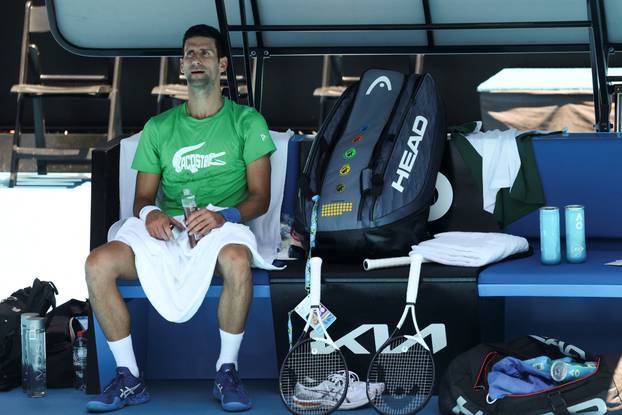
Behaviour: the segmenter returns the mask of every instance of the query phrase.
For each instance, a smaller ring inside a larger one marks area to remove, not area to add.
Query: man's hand
[[[145,224],[149,234],[156,239],[168,241],[174,238],[171,230],[171,225],[175,226],[180,230],[185,230],[184,226],[178,221],[159,210],[154,210],[148,214],[146,218]]]
[[[186,221],[186,225],[190,234],[195,234],[199,236],[204,236],[213,229],[221,227],[226,222],[222,215],[204,208],[200,208],[193,212]]]

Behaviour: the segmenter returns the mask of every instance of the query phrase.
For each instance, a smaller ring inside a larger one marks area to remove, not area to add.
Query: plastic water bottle
[[[86,390],[86,378],[87,356],[87,344],[86,337],[84,337],[84,331],[79,331],[73,345],[73,356],[74,378],[74,388],[80,390]]]
[[[28,383],[27,392],[29,397],[42,397],[47,395],[46,358],[46,346],[45,337],[44,318],[40,317],[33,317],[26,320],[26,338],[27,344],[28,374]]]
[[[21,360],[22,388],[25,393],[29,392],[28,391],[28,369],[29,365],[28,354],[28,344],[27,331],[28,327],[26,321],[32,317],[36,317],[39,315],[36,313],[23,313],[20,317],[21,341]]]
[[[182,201],[181,200],[185,218],[186,222],[189,217],[193,212],[197,210],[197,206],[196,199],[191,190],[186,187],[183,191]],[[195,234],[188,234],[189,243],[191,248],[195,247],[198,241],[198,239]]]

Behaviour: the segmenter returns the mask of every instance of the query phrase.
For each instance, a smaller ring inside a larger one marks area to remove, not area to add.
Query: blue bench
[[[611,330],[619,331],[620,321],[610,309],[622,307],[622,269],[604,264],[622,258],[622,187],[620,183],[622,176],[622,140],[618,134],[576,134],[536,138],[533,144],[537,163],[548,205],[560,207],[562,232],[563,238],[563,206],[570,204],[585,205],[587,248],[587,261],[581,264],[565,263],[564,246],[562,242],[562,264],[552,266],[542,265],[539,258],[539,212],[534,212],[507,227],[506,232],[527,237],[534,246],[534,254],[529,257],[499,263],[488,267],[479,274],[478,291],[480,297],[506,297],[506,336],[511,337],[529,332],[555,335],[569,340],[573,336],[577,343],[590,346],[596,351],[609,351],[622,348],[622,342],[612,339]]]
[[[121,281],[118,285],[120,294],[124,298],[131,316],[131,333],[138,364],[147,379],[205,379],[213,378],[220,345],[216,312],[222,288],[222,277],[214,276],[211,286],[202,305],[192,319],[182,324],[171,323],[162,318],[149,303],[143,290],[138,281]],[[246,378],[277,378],[273,320],[268,274],[265,270],[253,269],[253,302],[250,309],[244,339],[243,351],[239,358],[240,373]],[[93,314],[99,372],[98,377],[100,386],[104,387],[114,375],[116,365],[100,326]]]

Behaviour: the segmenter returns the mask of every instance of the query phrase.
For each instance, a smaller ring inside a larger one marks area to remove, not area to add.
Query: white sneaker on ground
[[[298,382],[295,386],[293,400],[294,405],[302,409],[306,409],[324,406],[330,407],[335,405],[342,395],[346,375],[345,371],[340,371],[329,375],[328,379],[314,386],[307,386],[318,382],[313,379],[305,379],[306,386]],[[338,409],[343,410],[353,409],[361,407],[369,403],[369,399],[366,390],[367,387],[366,382],[360,381],[358,375],[354,372],[348,370],[348,389],[344,400]],[[384,383],[371,383],[370,390],[373,399],[384,391]]]
[[[311,379],[305,379],[306,385],[301,383],[296,383],[292,401],[295,406],[301,409],[305,409],[318,408],[324,406],[333,407],[341,397],[343,389],[343,385],[339,385],[334,383],[329,380],[326,380],[314,386],[307,386],[318,382]]]

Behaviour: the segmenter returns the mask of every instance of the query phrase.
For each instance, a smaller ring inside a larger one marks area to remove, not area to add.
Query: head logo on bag
[[[413,168],[419,152],[418,150],[419,144],[423,139],[428,124],[428,120],[422,116],[417,116],[414,121],[412,128],[413,135],[409,136],[407,143],[407,147],[402,154],[402,156],[396,173],[398,177],[395,181],[392,182],[392,187],[402,193],[404,190],[402,183],[403,181],[408,179]]]
[[[584,360],[586,359],[586,352],[578,347],[553,338],[548,338],[535,335],[529,335],[534,339],[539,341],[547,345],[551,345],[556,347],[564,354],[571,357],[578,357]]]
[[[390,81],[388,77],[383,75],[384,76],[380,76],[374,80],[368,88],[365,94],[366,96],[371,94],[372,90],[377,86],[379,86],[384,89],[386,85],[388,91],[392,91],[392,86]]]

